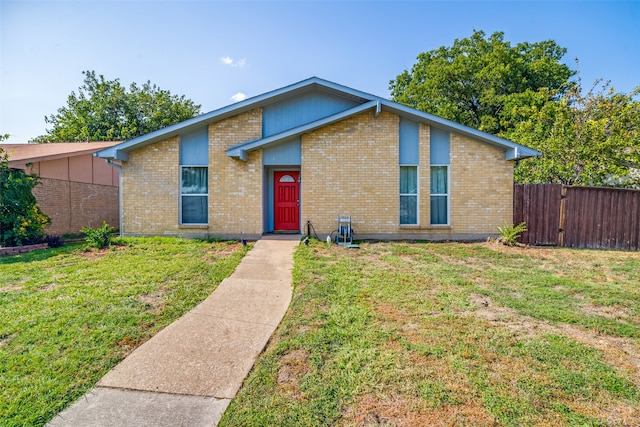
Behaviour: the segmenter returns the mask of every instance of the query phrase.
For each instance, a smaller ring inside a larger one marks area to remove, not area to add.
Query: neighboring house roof
[[[56,143],[32,144],[0,144],[0,147],[9,155],[9,167],[15,167],[24,164],[70,157],[93,153],[111,147],[120,143],[122,141],[110,141],[108,142],[98,142]]]
[[[227,155],[243,160],[247,160],[247,152],[286,140],[368,110],[374,110],[376,115],[383,111],[388,111],[405,118],[435,126],[454,133],[473,138],[504,150],[506,160],[514,160],[541,155],[539,151],[487,133],[388,100],[315,77],[248,99],[124,142],[118,145],[99,151],[95,155],[102,158],[127,161],[130,151],[194,130],[198,128],[257,108],[266,106],[298,96],[316,92],[332,94],[351,100],[355,105],[342,111],[269,136],[244,142],[226,150]]]

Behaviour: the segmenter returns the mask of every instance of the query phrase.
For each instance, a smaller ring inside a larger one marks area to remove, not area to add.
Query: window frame
[[[451,192],[450,181],[450,164],[431,164],[429,173],[430,181],[429,195],[430,197],[429,210],[430,208],[429,220],[430,226],[435,227],[443,227],[450,226],[451,221],[450,208],[451,210],[450,196]],[[447,193],[431,193],[431,172],[434,167],[442,167],[446,168],[446,183]],[[432,223],[432,218],[433,204],[431,198],[435,196],[436,197],[445,197],[446,203],[446,223],[438,223],[436,224]]]
[[[418,226],[420,221],[420,207],[419,168],[419,164],[400,164],[398,169],[399,173],[399,200],[398,198],[399,206],[399,226]],[[401,193],[402,186],[400,180],[402,175],[400,170],[404,167],[415,168],[415,176],[416,180],[415,184],[416,192],[414,193]],[[415,223],[403,223],[401,213],[401,201],[403,197],[415,197],[415,216],[416,220]]]
[[[179,226],[197,226],[208,225],[209,214],[208,209],[209,205],[208,201],[209,195],[209,167],[205,165],[180,165],[179,171],[180,173],[179,210]],[[184,183],[183,178],[183,170],[186,168],[195,168],[206,169],[207,173],[207,189],[206,193],[183,193],[183,186]],[[185,223],[183,220],[183,197],[201,197],[205,199],[206,203],[206,222],[189,222]]]

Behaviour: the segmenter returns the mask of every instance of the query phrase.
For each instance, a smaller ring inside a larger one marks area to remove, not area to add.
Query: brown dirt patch
[[[612,265],[630,260],[636,260],[640,262],[640,252],[626,251],[586,250],[580,252],[578,256],[575,249],[555,247],[526,246],[518,247],[509,247],[494,243],[482,243],[481,245],[498,252],[510,255],[524,255],[535,259],[537,268],[552,271],[561,277],[571,274],[566,269],[581,274],[586,271],[593,272],[595,265],[601,274],[591,279],[598,283],[610,283],[620,280],[620,275],[611,269]]]
[[[553,333],[568,336],[576,341],[596,349],[602,353],[609,364],[614,367],[630,373],[630,376],[636,385],[640,387],[640,348],[628,339],[599,334],[568,324],[554,325],[518,314],[511,309],[494,305],[487,296],[473,295],[469,299],[479,307],[472,314],[488,321],[495,326],[505,326],[515,331],[522,336],[532,336],[542,333]]]
[[[242,244],[239,242],[234,242],[223,245],[217,244],[210,247],[204,250],[204,253],[202,258],[205,262],[210,263],[215,262],[217,259],[227,257],[235,253],[241,248]]]
[[[387,425],[400,427],[407,426],[448,426],[457,425],[490,426],[496,425],[496,421],[489,415],[484,410],[480,405],[473,404],[457,405],[448,405],[435,409],[422,407],[419,399],[396,396],[379,396],[368,394],[362,397],[345,411],[344,418],[345,424],[361,426],[362,427]]]
[[[345,412],[346,424],[362,426],[387,425],[401,426],[418,425],[440,426],[461,425],[496,425],[497,421],[486,412],[481,401],[474,395],[473,388],[464,376],[452,371],[446,359],[426,356],[413,352],[408,355],[411,368],[404,373],[413,381],[435,381],[444,387],[443,392],[447,395],[442,404],[434,407],[428,403],[429,399],[420,399],[416,397],[386,397],[370,395],[363,396]],[[546,333],[553,333],[563,335],[599,351],[606,363],[624,373],[640,388],[640,348],[631,340],[617,337],[602,335],[569,324],[554,325],[518,314],[512,309],[495,305],[489,297],[472,293],[470,300],[476,307],[475,311],[457,313],[461,315],[483,319],[492,326],[509,328],[515,331],[514,338],[520,339]],[[619,401],[614,408],[595,404],[591,402],[573,401],[565,403],[579,413],[605,420],[611,425],[640,427],[640,409]],[[381,302],[376,305],[376,310],[391,324],[398,325],[397,332],[409,343],[441,345],[434,334],[424,334],[420,320],[400,310],[393,304]],[[527,371],[526,359],[500,357],[492,353],[483,354],[492,383],[517,385],[516,378]],[[403,346],[394,341],[388,344],[395,353],[404,351]],[[538,382],[548,380],[542,373],[536,373]],[[564,422],[558,417],[558,425]],[[544,417],[555,417],[552,413]],[[551,422],[551,418],[545,418],[546,422]],[[396,393],[404,394],[399,388]],[[437,317],[440,313],[429,314]]]
[[[59,286],[57,283],[52,283],[38,289],[39,292],[47,292],[52,290]]]
[[[138,300],[145,304],[148,304],[153,312],[160,312],[164,308],[165,304],[165,300],[164,296],[165,292],[165,289],[160,289],[149,294],[139,295]]]
[[[626,322],[632,320],[626,311],[625,307],[617,306],[601,306],[590,304],[581,307],[581,310],[586,313],[617,320]]]
[[[586,401],[575,400],[562,402],[576,412],[591,417],[599,418],[605,420],[608,426],[633,427],[640,427],[640,409],[628,403],[621,403],[611,407],[603,408]]]
[[[299,400],[303,398],[303,394],[300,390],[300,381],[303,376],[310,372],[309,359],[309,352],[304,349],[297,349],[283,356],[280,360],[280,365],[278,371],[277,384],[281,387],[294,399]]]
[[[11,335],[0,336],[0,348],[4,347],[9,341],[13,338],[14,334],[9,334]]]
[[[119,251],[126,250],[128,246],[120,245],[112,245],[105,248],[99,249],[91,247],[86,249],[84,252],[79,252],[77,255],[84,258],[93,259],[99,258],[103,256],[112,251]]]
[[[125,336],[122,340],[118,341],[118,345],[124,352],[124,358],[130,354],[138,347],[143,343],[141,340],[137,339],[127,336]]]
[[[11,285],[9,286],[0,287],[0,292],[8,292],[19,291],[23,289],[21,286]]]

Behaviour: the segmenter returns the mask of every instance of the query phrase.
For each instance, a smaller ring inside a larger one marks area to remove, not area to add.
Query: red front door
[[[274,228],[276,231],[280,230],[284,231],[299,230],[300,226],[299,216],[300,206],[299,200],[300,194],[299,172],[285,171],[287,172],[274,172],[274,207],[275,211],[274,218]]]

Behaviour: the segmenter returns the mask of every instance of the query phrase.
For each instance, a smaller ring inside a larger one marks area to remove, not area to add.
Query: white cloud
[[[239,102],[244,100],[247,98],[246,94],[245,94],[241,92],[235,94],[230,98],[235,102]]]
[[[246,62],[246,58],[238,59],[240,60],[235,60],[229,56],[225,56],[220,58],[221,62],[226,65],[230,65],[232,67],[238,67],[242,68],[245,64]]]

